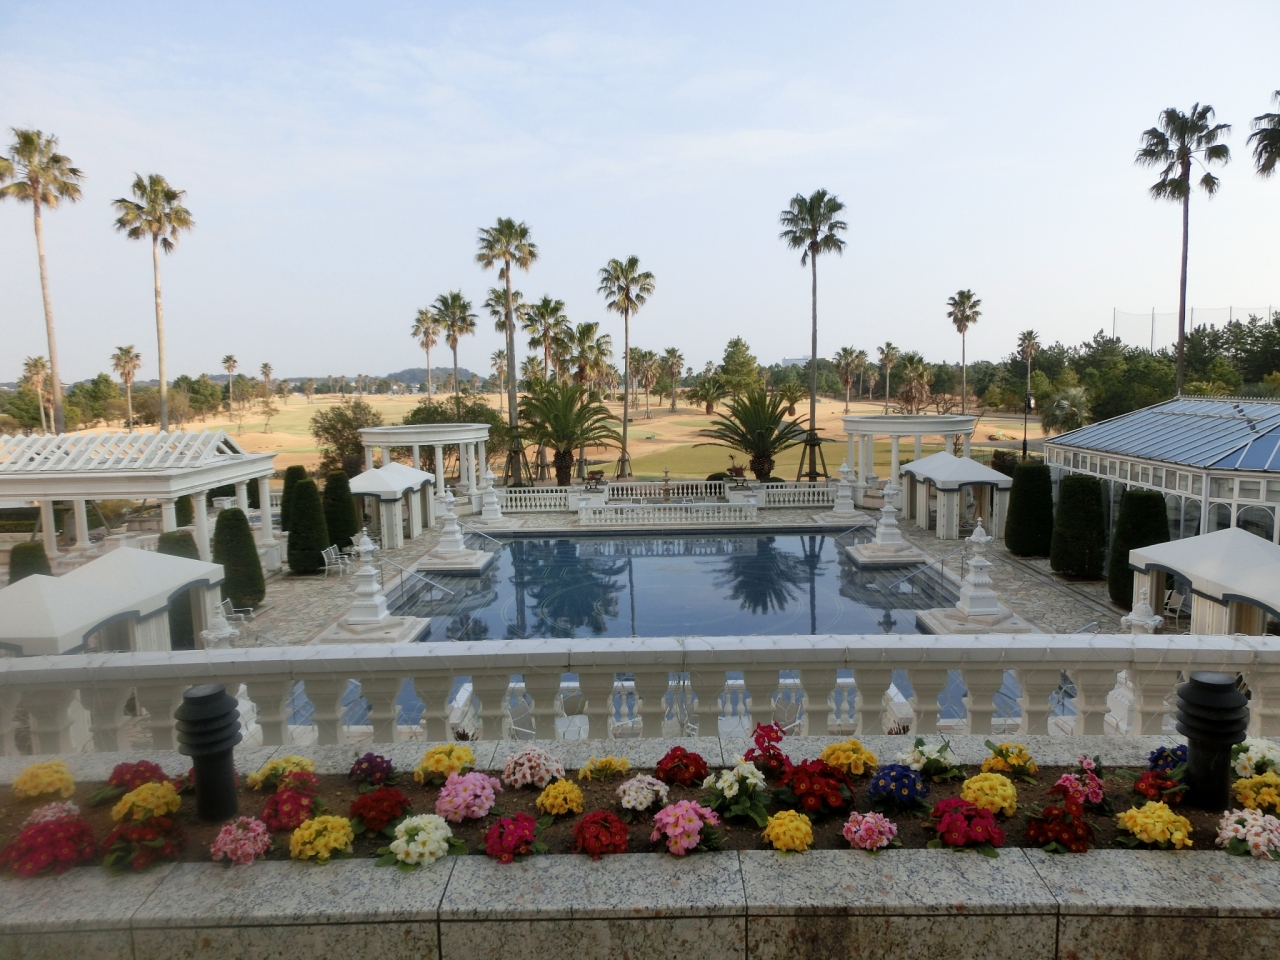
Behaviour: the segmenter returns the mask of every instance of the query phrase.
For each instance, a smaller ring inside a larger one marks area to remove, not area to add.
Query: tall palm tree
[[[507,372],[507,356],[505,350],[500,349],[491,354],[490,361],[499,385],[499,392],[505,391],[505,383]]]
[[[682,370],[684,366],[684,358],[682,352],[677,347],[669,347],[663,352],[662,359],[663,369],[671,381],[671,400],[670,409],[672,413],[676,412],[677,391]]]
[[[56,136],[43,134],[40,130],[12,128],[15,139],[0,177],[0,200],[8,198],[32,204],[42,296],[49,355],[50,385],[55,433],[63,433],[65,428],[62,390],[44,246],[42,208],[56,209],[61,201],[76,202],[82,195],[78,183],[84,176],[81,170],[73,166],[69,158],[57,152],[58,140]]]
[[[1026,393],[1029,397],[1031,391],[1031,366],[1034,358],[1041,348],[1037,332],[1031,329],[1019,333],[1017,349],[1019,355],[1026,363]]]
[[[24,362],[24,380],[36,394],[39,409],[42,433],[48,433],[48,425],[46,417],[46,383],[49,377],[49,365],[43,356],[26,358]]]
[[[758,480],[765,480],[771,477],[777,455],[805,441],[807,432],[801,421],[785,421],[786,400],[780,395],[767,391],[763,385],[758,385],[729,400],[727,417],[722,420],[714,420],[704,434],[712,440],[694,446],[716,445],[738,450],[747,455],[750,468]]]
[[[1207,168],[1211,163],[1226,164],[1230,158],[1229,147],[1218,141],[1230,132],[1230,124],[1213,124],[1214,112],[1212,106],[1196,103],[1186,115],[1172,106],[1162,111],[1155,126],[1142,133],[1142,145],[1134,159],[1139,166],[1160,168],[1159,180],[1149,188],[1152,198],[1174,201],[1182,204],[1182,237],[1175,392],[1181,393],[1184,379],[1184,357],[1189,235],[1189,202],[1193,190],[1191,175],[1193,161],[1205,170],[1198,184],[1210,198],[1217,192],[1220,182]]]
[[[576,368],[573,377],[575,382],[588,385],[594,383],[602,378],[606,367],[613,354],[611,334],[599,334],[600,323],[596,322],[578,323],[566,338],[568,349],[568,361]]]
[[[434,312],[437,316],[447,344],[452,351],[455,406],[460,410],[460,387],[458,376],[457,348],[461,337],[475,333],[477,316],[472,311],[472,303],[463,297],[461,291],[452,291],[437,297],[432,306]]]
[[[884,372],[885,386],[884,399],[885,397],[884,412],[888,413],[892,368],[897,363],[900,356],[900,350],[890,342],[886,342],[883,346],[877,348],[880,364]]]
[[[132,402],[131,388],[141,364],[141,355],[134,350],[133,345],[117,347],[111,359],[113,371],[119,376],[126,389],[127,415],[128,419],[127,423],[128,431],[133,432],[134,420]]]
[[[238,362],[235,356],[228,354],[222,358],[221,364],[228,374],[228,407],[234,406],[234,373],[238,366]]]
[[[852,346],[839,348],[833,359],[833,365],[840,381],[845,390],[845,399],[844,414],[849,414],[849,397],[853,381],[857,371],[857,352]]]
[[[589,446],[607,446],[622,439],[613,425],[618,421],[598,399],[593,398],[585,384],[567,381],[542,381],[521,401],[521,412],[533,438],[542,446],[552,449],[557,486],[570,485],[575,449]]]
[[[316,380],[313,378],[308,378],[303,385],[303,391],[306,397],[308,405],[312,403],[316,387]]]
[[[553,299],[549,296],[544,296],[539,302],[530,305],[522,317],[522,329],[530,335],[529,348],[534,350],[541,349],[543,356],[543,380],[550,379],[553,348],[557,340],[563,337],[569,326],[564,301]]]
[[[811,311],[812,315],[811,340],[809,437],[807,441],[809,466],[807,477],[813,483],[819,478],[817,465],[818,447],[816,412],[817,374],[817,280],[816,264],[819,254],[831,253],[842,254],[846,242],[838,236],[847,229],[847,224],[835,216],[844,209],[844,204],[824,189],[819,189],[807,198],[799,193],[791,199],[788,209],[781,212],[779,220],[783,228],[779,237],[786,242],[789,248],[801,250],[801,266],[809,265],[811,269]]]
[[[977,322],[981,315],[981,299],[976,297],[971,290],[963,289],[947,300],[948,310],[947,315],[962,337],[962,370],[961,413],[965,414],[967,397],[967,373],[966,336],[968,328]]]
[[[264,396],[270,398],[272,391],[273,366],[269,363],[262,363],[259,371],[263,381],[263,388]]]
[[[486,298],[482,304],[494,321],[494,331],[506,335],[506,316],[507,292],[504,287],[491,287],[487,293]],[[518,326],[522,325],[529,306],[524,302],[522,292],[514,288],[511,293],[512,312]]]
[[[661,368],[660,359],[654,351],[640,350],[636,352],[635,372],[638,384],[643,387],[645,394],[645,419],[651,418],[650,401],[650,392],[658,380],[661,374]]]
[[[858,375],[859,380],[858,394],[861,399],[862,391],[863,377],[868,367],[869,359],[867,352],[864,350],[857,350],[854,356],[854,367]]]
[[[933,372],[920,353],[912,351],[902,355],[900,359],[902,382],[898,394],[907,412],[917,414],[922,410],[929,397],[929,386],[933,378]]]
[[[479,231],[479,249],[475,258],[485,270],[500,264],[499,277],[505,284],[504,317],[507,355],[512,358],[516,357],[514,307],[512,277],[513,266],[527,272],[538,257],[538,248],[531,240],[528,226],[511,218],[499,218],[493,227],[483,228]],[[523,452],[519,436],[518,404],[516,378],[511,376],[508,385],[508,408],[512,437],[505,473],[506,483],[515,486],[524,486]]]
[[[431,358],[431,349],[437,344],[440,330],[438,318],[429,308],[421,308],[417,312],[412,329],[411,335],[424,350],[426,357],[426,391],[429,398],[432,393]]]
[[[1253,145],[1253,154],[1258,174],[1263,177],[1271,177],[1280,161],[1280,112],[1275,113],[1265,113],[1254,118],[1252,122],[1253,131],[1245,143]],[[1276,90],[1272,95],[1276,105],[1280,108],[1280,90]]]
[[[623,479],[632,476],[628,447],[628,429],[630,388],[629,323],[631,315],[638,311],[652,294],[655,287],[655,278],[651,272],[640,270],[638,257],[631,255],[625,260],[611,259],[599,272],[600,283],[597,291],[606,297],[606,309],[622,315],[624,320],[623,371],[624,404],[623,409],[621,441],[621,453],[618,476]]]
[[[149,238],[152,246],[154,290],[157,334],[160,414],[160,429],[167,432],[169,427],[165,339],[160,272],[160,251],[172,253],[181,232],[192,229],[194,222],[188,209],[181,203],[187,192],[171,187],[163,176],[153,173],[144,177],[137,173],[131,188],[134,199],[120,198],[112,204],[120,214],[115,225],[131,239]]]

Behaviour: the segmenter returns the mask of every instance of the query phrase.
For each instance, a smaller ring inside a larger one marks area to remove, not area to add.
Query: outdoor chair
[[[349,567],[350,563],[350,558],[340,552],[336,546],[332,545],[321,552],[324,565],[324,569],[326,579],[330,569],[337,569],[340,577]]]
[[[1171,619],[1176,627],[1179,617],[1184,614],[1183,608],[1185,603],[1185,596],[1173,590],[1170,590],[1166,596],[1165,606],[1163,611],[1163,615],[1167,620]]]
[[[225,619],[230,623],[245,623],[253,618],[254,612],[252,608],[235,608],[230,599],[224,599],[220,605],[221,611]]]

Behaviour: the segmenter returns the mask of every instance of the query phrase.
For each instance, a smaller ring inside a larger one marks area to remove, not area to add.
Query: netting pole
[[[1113,339],[1115,339],[1117,334],[1117,309],[1113,306]]]
[[[1154,353],[1155,323],[1155,307],[1152,308],[1151,331],[1151,339],[1150,352]]]

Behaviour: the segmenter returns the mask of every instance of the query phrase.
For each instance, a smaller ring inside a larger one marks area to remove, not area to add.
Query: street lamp
[[[1026,461],[1028,457],[1028,442],[1027,437],[1029,412],[1034,408],[1034,399],[1031,393],[1027,392],[1025,396],[1024,405],[1024,434],[1022,444],[1022,460]]]

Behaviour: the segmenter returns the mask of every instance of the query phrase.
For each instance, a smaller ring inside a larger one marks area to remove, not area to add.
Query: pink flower
[[[650,841],[657,841],[665,837],[668,850],[678,856],[683,856],[702,842],[702,827],[718,825],[720,821],[715,812],[691,800],[683,800],[665,807],[654,815],[655,827]]]
[[[241,817],[223,826],[210,848],[212,859],[218,861],[225,859],[236,865],[248,865],[263,855],[271,848],[272,840],[267,825],[262,821],[248,817]]]
[[[872,851],[887,848],[897,835],[898,829],[890,820],[878,813],[861,814],[855,811],[843,827],[842,833],[854,849]]]
[[[436,801],[435,812],[452,823],[459,823],[466,819],[480,819],[487,815],[496,803],[496,792],[502,792],[502,786],[499,780],[477,771],[465,774],[451,773],[442,787]]]

